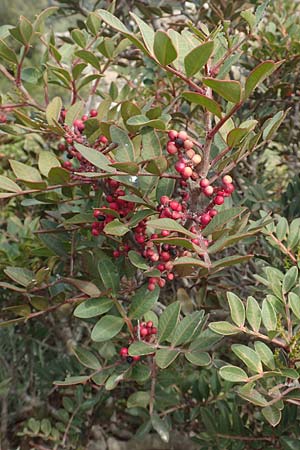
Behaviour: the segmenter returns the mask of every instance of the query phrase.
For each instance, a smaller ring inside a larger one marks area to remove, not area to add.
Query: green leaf
[[[267,406],[263,408],[262,409],[262,413],[263,415],[270,425],[274,427],[278,425],[281,420],[281,411],[274,405],[270,405],[272,406]]]
[[[192,233],[174,220],[173,219],[163,218],[158,218],[160,219],[155,219],[148,221],[147,226],[156,229],[164,230],[173,231],[184,234],[193,238],[197,238],[196,234]]]
[[[81,347],[77,347],[73,349],[75,355],[81,364],[82,364],[86,367],[97,370],[101,368],[100,362],[99,361],[95,355],[91,352]]]
[[[64,278],[64,282],[68,283],[74,286],[79,290],[83,292],[87,295],[91,297],[98,297],[102,294],[101,293],[97,286],[93,283],[92,282],[80,279],[68,278]]]
[[[153,51],[154,40],[155,34],[153,28],[152,28],[145,22],[140,18],[134,14],[135,13],[130,12],[131,17],[134,19],[138,26],[142,35],[142,37],[146,47],[152,55]]]
[[[185,317],[179,323],[176,327],[172,335],[172,346],[176,346],[187,343],[192,340],[195,335],[197,334],[203,323],[204,311],[197,311]]]
[[[40,14],[36,15],[36,18],[33,24],[34,30],[36,31],[40,31],[41,28],[47,18],[53,14],[59,9],[58,6],[51,6],[53,7],[49,7],[43,10]]]
[[[163,420],[161,419],[157,413],[153,413],[151,417],[151,420],[153,428],[159,435],[163,442],[168,443],[169,441],[169,433],[168,429],[165,424]]]
[[[150,393],[145,391],[138,391],[130,395],[127,401],[127,408],[146,408],[149,403],[150,397]]]
[[[145,129],[145,130],[142,134],[142,145],[141,156],[143,160],[150,160],[161,156],[161,146],[160,141],[155,131],[150,129]]]
[[[236,218],[246,211],[246,209],[242,207],[234,207],[232,208],[220,211],[211,221],[205,228],[203,231],[203,235],[207,236],[208,235],[216,231],[217,230],[221,230],[223,229],[225,224]]]
[[[67,111],[65,119],[65,124],[71,127],[76,119],[82,115],[83,109],[83,102],[79,101],[70,106]]]
[[[155,34],[154,42],[153,46],[154,54],[158,61],[161,65],[165,66],[169,64],[174,61],[177,57],[177,52],[169,36],[166,32],[158,30]]]
[[[294,266],[290,268],[286,273],[283,280],[282,287],[283,294],[285,294],[291,290],[294,287],[298,280],[298,268],[295,266]]]
[[[83,319],[94,317],[105,313],[111,309],[114,304],[112,299],[104,297],[94,298],[88,299],[83,302],[76,307],[73,313],[74,316]]]
[[[32,283],[35,277],[33,272],[25,268],[17,267],[7,267],[4,269],[4,273],[10,278],[17,283],[25,287]]]
[[[54,381],[53,384],[60,386],[66,386],[80,384],[84,384],[88,381],[90,377],[88,376],[70,376],[72,377],[68,377],[63,381]]]
[[[128,353],[129,351],[129,355],[134,356],[139,356],[151,354],[155,352],[155,347],[151,346],[151,344],[147,344],[141,341],[137,341],[139,342],[135,342],[129,346]]]
[[[149,269],[149,266],[144,258],[138,253],[132,250],[131,249],[128,253],[128,255],[130,262],[136,267],[145,270]]]
[[[50,151],[42,150],[39,154],[38,162],[38,166],[40,171],[44,176],[48,177],[49,172],[52,168],[56,167],[60,167],[60,163],[58,159]]]
[[[285,118],[288,112],[288,110],[284,111],[279,111],[279,112],[275,114],[275,116],[266,120],[263,125],[263,139],[266,140],[270,140],[276,132]]]
[[[196,351],[191,351],[184,354],[186,359],[191,363],[197,366],[205,367],[211,364],[211,359],[210,355],[206,352],[198,351],[200,350],[194,350]]]
[[[52,185],[68,183],[70,179],[70,173],[68,170],[64,169],[61,167],[56,167],[49,170],[48,176],[49,184]]]
[[[160,343],[168,339],[177,325],[179,317],[180,311],[180,302],[174,302],[167,307],[161,315],[159,319],[158,328],[158,342]]]
[[[168,349],[160,349],[156,352],[155,359],[156,363],[159,368],[164,369],[168,367],[177,357],[180,353],[176,350]]]
[[[116,162],[118,163],[113,163],[110,165],[114,168],[123,172],[125,172],[131,175],[135,175],[138,173],[139,169],[139,167],[137,163],[131,162]]]
[[[272,370],[275,370],[275,363],[274,356],[271,350],[265,343],[259,341],[255,341],[254,344],[255,350],[260,357],[262,362],[266,365],[265,366]]]
[[[98,264],[98,270],[103,283],[106,289],[107,289],[111,290],[114,295],[116,294],[119,288],[120,283],[120,279],[118,271],[116,265],[109,258],[105,257],[100,257]]]
[[[260,357],[258,355],[254,350],[249,347],[245,345],[239,344],[233,344],[231,348],[232,348],[232,350],[238,358],[242,360],[249,369],[254,372],[261,373],[263,372],[263,370]]]
[[[14,51],[8,47],[6,43],[1,39],[0,40],[0,57],[1,57],[7,61],[14,64],[18,64],[18,59]]]
[[[123,318],[111,315],[106,315],[99,320],[94,327],[91,334],[91,339],[96,342],[102,342],[107,341],[111,339],[119,333],[124,324]]]
[[[255,88],[277,68],[277,64],[270,60],[263,62],[256,67],[252,70],[247,78],[245,85],[245,89],[244,98],[248,98]]]
[[[262,311],[261,315],[262,317],[262,321],[267,331],[275,331],[277,328],[277,317],[276,312],[273,306],[269,301],[265,299],[262,304]]]
[[[134,153],[134,148],[132,142],[128,136],[127,132],[115,126],[110,126],[110,133],[111,139],[113,143],[118,144],[118,148],[114,152],[117,161],[123,162],[134,161],[135,158]]]
[[[246,10],[241,12],[241,17],[245,19],[249,26],[249,28],[251,32],[254,30],[256,23],[256,18],[254,14],[253,13],[251,8],[250,8]]]
[[[16,192],[21,192],[22,190],[15,182],[4,176],[0,175],[0,189],[2,189],[9,192],[13,192],[18,193]]]
[[[213,114],[220,118],[222,118],[222,114],[220,105],[214,100],[206,96],[201,94],[188,91],[186,91],[181,94],[183,98],[185,98],[188,102],[198,104],[196,105],[200,105],[205,109],[206,109]]]
[[[157,285],[153,291],[148,291],[147,284],[138,289],[131,299],[131,303],[129,311],[129,317],[135,319],[139,319],[147,312],[152,308],[159,298],[160,290]]]
[[[84,48],[86,45],[86,38],[83,32],[79,29],[73,29],[71,32],[71,36],[74,41],[79,47]]]
[[[30,41],[33,34],[33,27],[31,23],[26,17],[22,16],[21,16],[19,20],[19,29],[23,39],[23,43],[26,45],[29,44]]]
[[[89,148],[81,144],[77,143],[74,144],[75,147],[84,158],[97,167],[102,170],[110,173],[115,172],[115,169],[110,166],[110,161],[101,153],[95,149]]]
[[[184,59],[184,63],[186,75],[190,77],[194,75],[201,70],[208,61],[213,51],[214,47],[214,41],[208,41],[196,47],[187,54]]]
[[[21,180],[34,182],[38,182],[42,181],[42,179],[38,170],[33,167],[29,166],[26,165],[17,161],[11,160],[9,160],[10,165],[16,177]]]
[[[54,126],[56,126],[59,120],[62,107],[62,101],[60,97],[55,97],[48,105],[46,109],[46,119],[49,125]]]
[[[236,366],[231,365],[227,365],[220,368],[219,373],[220,375],[224,380],[237,383],[240,382],[247,382],[248,380],[248,376],[244,370]]]
[[[292,292],[291,291],[288,295],[288,302],[289,306],[294,314],[299,320],[300,318],[300,297],[294,293]]]
[[[101,21],[99,17],[95,12],[90,12],[92,13],[89,13],[86,23],[87,27],[91,33],[95,36],[96,36],[100,29],[101,23]]]
[[[224,321],[221,321],[217,322],[213,322],[209,324],[209,328],[213,331],[218,334],[225,335],[231,335],[235,334],[240,333],[241,330],[237,327],[228,322]]]
[[[124,236],[129,230],[129,228],[121,222],[120,221],[119,219],[114,219],[114,220],[106,224],[104,228],[104,232],[107,234],[117,236]]]
[[[75,52],[75,55],[82,59],[83,60],[88,63],[93,67],[98,70],[100,69],[99,63],[99,59],[91,52],[87,50],[79,50]]]
[[[240,102],[241,98],[241,86],[238,81],[226,80],[220,80],[212,78],[203,78],[202,80],[205,85],[209,87],[218,94],[222,97],[228,101],[236,104]]]
[[[285,239],[287,234],[288,234],[289,228],[287,219],[285,217],[281,217],[278,221],[276,228],[276,235],[279,240],[282,241]]]
[[[229,147],[234,147],[239,145],[244,137],[249,133],[249,129],[247,128],[233,128],[227,135],[227,136],[226,140]]]
[[[147,126],[147,127],[156,128],[161,130],[165,130],[166,128],[166,123],[162,118],[158,119],[150,119],[145,115],[141,114],[130,117],[127,121],[127,125],[132,126],[139,127],[139,128]]]
[[[246,317],[248,322],[254,331],[259,331],[259,330],[261,323],[261,311],[259,306],[256,300],[251,296],[249,296],[247,300],[246,313]]]
[[[227,297],[229,304],[231,315],[232,320],[237,326],[242,327],[244,326],[245,318],[245,310],[243,302],[242,302],[238,296],[233,293],[227,293]]]

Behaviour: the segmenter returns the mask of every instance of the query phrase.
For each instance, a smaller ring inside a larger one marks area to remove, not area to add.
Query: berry
[[[182,161],[177,161],[175,165],[175,170],[179,173],[183,173],[184,169],[185,171],[186,166],[185,162],[181,160]]]
[[[90,111],[90,116],[92,117],[96,117],[98,114],[97,110],[93,109]]]
[[[169,141],[167,144],[167,152],[172,155],[176,154],[178,151],[178,150],[175,144],[173,143],[175,142]]]
[[[184,140],[180,138],[176,138],[178,139],[175,139],[175,145],[178,149],[179,148],[183,147],[184,141]]]
[[[214,200],[214,203],[217,205],[222,205],[224,203],[224,199],[223,196],[219,195],[217,195]]]
[[[210,184],[209,180],[205,178],[200,181],[200,186],[201,188],[205,188],[209,186]]]
[[[62,168],[68,169],[68,170],[72,168],[73,167],[71,162],[69,161],[65,161],[62,166],[64,167]]]
[[[134,358],[130,356],[129,355],[126,359],[127,363],[130,364],[134,361]]]
[[[212,209],[209,211],[209,215],[212,217],[216,216],[218,213],[218,211],[214,209]]]
[[[177,137],[178,136],[178,132],[174,130],[170,130],[168,133],[168,136],[170,140],[174,141]]]
[[[211,219],[211,216],[207,213],[203,214],[200,218],[200,221],[202,225],[207,226]]]
[[[230,184],[228,183],[225,188],[225,192],[228,194],[229,194],[233,193],[235,189],[233,184]]]
[[[188,137],[188,135],[186,131],[180,131],[178,134],[178,138],[182,140],[182,141],[186,141]]]
[[[181,209],[181,205],[176,201],[171,201],[169,206],[170,206],[171,209],[175,211],[180,211]]]
[[[170,201],[169,197],[165,196],[161,196],[163,197],[160,197],[160,203],[163,205],[167,205],[169,202]]]
[[[154,291],[156,286],[155,285],[154,283],[149,283],[148,286],[148,290],[150,291]]]
[[[148,335],[148,329],[146,328],[142,328],[141,327],[140,332],[141,337],[144,337]]]
[[[81,131],[79,132],[83,131],[85,126],[84,125],[83,121],[79,119],[77,119],[73,122],[73,126],[79,130],[77,131]]]
[[[194,164],[194,165],[198,165],[201,161],[202,159],[200,155],[199,154],[195,154],[192,159],[192,160]]]
[[[107,136],[100,136],[100,139],[99,139],[101,143],[106,144],[107,144],[108,140],[106,137]]]
[[[188,150],[192,149],[194,144],[193,143],[191,140],[187,139],[188,140],[184,140],[184,147],[187,151]]]
[[[208,186],[204,188],[203,191],[204,195],[209,196],[211,196],[214,192],[214,190],[212,186]]]
[[[228,185],[226,184],[231,184],[233,180],[231,176],[229,175],[225,175],[222,179],[223,184]]]
[[[157,330],[158,331],[156,327],[152,327],[151,332],[153,334],[157,334]]]
[[[195,151],[192,149],[191,149],[186,152],[187,156],[191,159],[196,155]]]
[[[119,353],[121,357],[124,357],[128,355],[128,348],[124,347],[121,348]]]
[[[139,361],[140,360],[140,356],[136,355],[132,357],[133,359],[133,361]]]
[[[146,324],[147,328],[152,328],[153,326],[153,322],[152,321],[148,321]]]
[[[190,176],[193,174],[193,170],[189,167],[184,167],[186,168],[182,171],[182,175],[185,179],[186,178],[192,177]]]

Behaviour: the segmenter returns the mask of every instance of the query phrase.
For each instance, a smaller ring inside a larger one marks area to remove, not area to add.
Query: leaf
[[[73,315],[78,318],[84,319],[94,317],[105,313],[111,309],[114,304],[112,299],[105,297],[98,298],[94,298],[88,299],[79,304],[74,310]]]
[[[58,6],[51,6],[53,7],[49,7],[43,10],[40,14],[36,15],[36,18],[33,24],[33,25],[35,31],[39,31],[41,27],[49,16],[53,14],[59,9]]]
[[[288,108],[286,111],[280,111],[273,116],[273,117],[266,120],[263,125],[263,139],[266,140],[270,140],[276,132],[285,118],[288,112]]]
[[[212,78],[203,78],[202,80],[205,85],[209,87],[218,94],[222,97],[228,101],[236,104],[240,102],[241,98],[241,86],[238,81],[226,80],[220,80]]]
[[[9,162],[14,173],[17,178],[21,180],[34,182],[38,182],[42,181],[42,179],[38,170],[33,167],[28,166],[24,164],[14,160],[9,160]]]
[[[290,268],[286,273],[283,280],[282,287],[283,294],[285,294],[291,290],[295,285],[297,283],[298,277],[298,268],[295,266],[294,266]]]
[[[80,101],[75,103],[69,107],[66,113],[65,122],[65,124],[71,127],[76,119],[80,116],[82,115],[83,107],[83,102]]]
[[[150,393],[145,391],[138,391],[130,395],[127,401],[127,408],[146,408],[149,403],[150,397]]]
[[[38,166],[40,171],[44,176],[48,177],[49,172],[52,168],[56,167],[60,167],[60,163],[58,159],[54,156],[54,154],[49,151],[44,151],[42,150],[39,154],[38,162]]]
[[[75,355],[81,364],[82,364],[86,367],[97,370],[101,368],[101,366],[99,361],[93,353],[81,347],[77,347],[73,349],[73,351]]]
[[[153,291],[148,291],[147,284],[138,289],[131,299],[131,303],[129,311],[129,317],[135,319],[139,319],[147,312],[152,308],[159,298],[160,290],[157,285]]]
[[[120,221],[119,219],[114,219],[114,220],[106,224],[104,228],[104,232],[107,234],[117,236],[124,236],[129,230],[129,228],[121,222]]]
[[[155,346],[154,348],[151,344],[147,344],[141,341],[137,341],[139,342],[134,342],[134,343],[130,345],[128,351],[130,356],[138,356],[147,355],[151,354],[155,352]]]
[[[205,109],[206,109],[213,114],[220,118],[222,118],[221,108],[219,104],[214,100],[206,96],[201,94],[188,91],[186,91],[181,94],[183,98],[185,98],[188,102],[193,103],[200,105]]]
[[[18,59],[14,51],[8,47],[6,43],[1,39],[0,40],[0,57],[1,57],[7,61],[9,62],[17,65],[18,63]]]
[[[26,287],[30,284],[31,284],[35,277],[33,272],[25,268],[17,267],[7,267],[4,269],[4,273],[10,278],[17,283],[25,287]]]
[[[87,50],[79,50],[75,52],[76,57],[77,56],[88,63],[97,70],[99,70],[100,66],[99,65],[99,59],[91,52]]]
[[[98,297],[102,294],[101,293],[97,286],[93,283],[89,281],[81,280],[83,279],[64,278],[64,282],[68,283],[75,286],[77,289],[83,292],[87,295],[91,297]]]
[[[213,322],[208,325],[211,330],[218,334],[225,335],[231,335],[235,334],[240,333],[241,330],[237,327],[228,322],[224,321],[220,321],[218,322]]]
[[[262,304],[262,311],[261,315],[262,317],[262,321],[267,331],[275,331],[277,328],[277,316],[275,310],[273,306],[269,301],[265,299]]]
[[[257,352],[260,357],[262,361],[266,366],[267,367],[272,370],[275,370],[275,363],[274,356],[271,350],[265,343],[259,341],[255,341],[257,342],[254,342],[255,351]]]
[[[270,425],[274,427],[278,425],[281,420],[281,411],[274,405],[270,405],[272,406],[267,406],[263,408],[262,409],[262,413],[263,415]]]
[[[78,150],[80,154],[91,163],[102,170],[110,173],[115,172],[115,168],[114,170],[110,165],[110,161],[100,152],[95,149],[89,148],[81,144],[77,143],[74,144],[74,145],[77,151]]]
[[[199,72],[208,61],[213,51],[214,47],[214,41],[208,41],[196,47],[187,54],[184,59],[184,63],[186,75],[190,77],[194,75]]]
[[[223,229],[225,224],[229,222],[239,216],[246,211],[246,209],[242,207],[234,207],[232,208],[220,211],[210,222],[204,229],[202,234],[206,236],[216,231],[217,230]]]
[[[151,420],[153,428],[159,435],[163,442],[168,443],[169,441],[169,432],[164,422],[159,416],[157,413],[153,413],[151,416]]]
[[[155,34],[153,48],[154,54],[158,61],[162,66],[166,66],[172,62],[177,58],[177,52],[169,36],[166,32],[158,30]]]
[[[180,311],[180,302],[174,302],[167,307],[161,315],[159,319],[158,328],[158,344],[168,339],[172,333],[175,328],[178,322]]]
[[[119,288],[120,282],[119,273],[118,273],[116,265],[108,258],[103,258],[101,257],[98,263],[98,270],[103,283],[106,289],[110,289],[114,295],[116,294]]]
[[[256,300],[251,296],[249,296],[247,300],[246,313],[246,317],[248,322],[254,331],[259,331],[259,330],[261,323],[261,311],[259,306]]]
[[[288,302],[289,306],[294,314],[299,320],[300,318],[300,297],[294,293],[292,292],[291,291],[288,295]]]
[[[0,175],[0,189],[2,189],[9,192],[13,192],[18,193],[16,192],[21,192],[22,190],[15,182],[4,176]]]
[[[165,130],[167,125],[165,121],[161,118],[159,119],[150,119],[145,115],[141,114],[130,117],[127,121],[127,125],[132,126],[139,127],[139,128],[147,126],[148,127],[156,128],[161,130]]]
[[[239,145],[244,137],[249,133],[249,129],[247,128],[233,128],[227,135],[227,136],[226,140],[229,147],[234,147]]]
[[[94,327],[91,334],[91,339],[96,342],[102,342],[107,341],[111,339],[119,333],[124,324],[123,318],[111,315],[106,315],[99,320]]]
[[[244,326],[245,318],[245,310],[243,302],[242,302],[238,296],[233,293],[227,293],[227,297],[229,304],[231,315],[232,320],[237,326],[242,327]]]
[[[248,376],[244,370],[236,366],[231,365],[227,365],[220,368],[219,373],[222,378],[227,381],[238,383],[239,382],[247,382],[248,380]]]
[[[88,376],[70,376],[72,377],[68,377],[63,381],[54,381],[53,384],[60,386],[66,386],[80,384],[84,384],[91,378]]]
[[[148,49],[151,54],[153,53],[154,37],[155,34],[153,28],[152,28],[145,22],[140,18],[134,14],[135,13],[130,12],[131,17],[134,19],[138,26],[142,35],[143,40],[147,49]]]
[[[263,370],[260,358],[256,352],[248,346],[240,344],[233,344],[231,348],[232,348],[232,350],[238,358],[242,360],[249,369],[254,372],[261,373],[263,372]]]
[[[55,97],[48,105],[46,109],[46,117],[48,124],[52,126],[56,126],[59,120],[62,107],[62,101],[60,97]]]
[[[156,352],[155,359],[156,363],[159,368],[164,369],[168,367],[177,357],[180,353],[176,350],[170,349],[160,349]]]
[[[83,32],[79,29],[73,29],[71,32],[71,36],[74,41],[79,47],[84,48],[86,45],[86,38]]]
[[[245,19],[247,22],[249,26],[249,28],[251,32],[253,31],[255,27],[256,21],[255,15],[253,13],[251,8],[250,8],[246,10],[241,12],[241,17]]]
[[[193,238],[197,238],[196,234],[192,233],[174,220],[173,219],[163,218],[158,218],[160,219],[155,219],[148,221],[147,226],[151,227],[151,228],[163,230],[174,231],[180,233],[182,233]]]
[[[263,62],[256,67],[252,70],[247,78],[245,85],[245,89],[244,98],[248,98],[255,88],[277,68],[277,64],[270,60]]]
[[[116,169],[127,173],[131,175],[135,175],[138,173],[139,169],[139,167],[137,163],[131,162],[119,162],[115,163],[112,163],[111,166]]]
[[[161,151],[161,146],[160,141],[155,131],[150,129],[146,129],[142,134],[142,145],[141,156],[143,160],[150,160],[161,156],[162,152]]]
[[[203,323],[204,311],[197,311],[185,317],[179,323],[176,327],[173,333],[171,342],[173,347],[176,346],[187,343],[187,342],[191,341]]]
[[[211,364],[211,359],[210,355],[206,352],[195,350],[196,351],[187,352],[184,354],[186,359],[191,363],[197,366],[205,367]]]
[[[131,249],[128,253],[128,255],[130,262],[136,267],[145,270],[149,269],[149,266],[144,258],[138,253],[132,250]]]
[[[113,143],[118,144],[118,148],[114,152],[117,161],[123,162],[134,161],[135,158],[134,153],[134,148],[132,142],[128,136],[127,132],[115,126],[110,126],[110,133],[111,139]]]

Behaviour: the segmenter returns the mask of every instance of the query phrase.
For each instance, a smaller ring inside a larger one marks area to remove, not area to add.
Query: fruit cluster
[[[152,321],[147,321],[149,322],[143,322],[138,325],[134,327],[135,338],[130,341],[130,344],[136,340],[140,340],[148,342],[153,342],[154,337],[157,333],[157,329],[154,325]],[[140,360],[140,356],[129,356],[128,347],[122,347],[119,352],[120,355],[122,359],[127,359],[125,360],[129,363]]]
[[[202,159],[200,154],[197,154],[193,148],[194,147],[194,143],[191,139],[190,140],[186,131],[179,131],[171,130],[168,134],[169,140],[166,147],[167,151],[170,155],[177,155],[178,160],[175,164],[175,169],[181,176],[185,180],[189,178],[196,179],[198,178],[198,173],[193,169],[200,163]]]

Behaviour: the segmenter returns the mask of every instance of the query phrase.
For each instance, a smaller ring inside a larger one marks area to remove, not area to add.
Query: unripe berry
[[[178,151],[178,150],[175,144],[173,143],[175,142],[169,141],[167,144],[167,152],[172,155],[176,154]]]
[[[186,152],[187,156],[191,159],[195,156],[196,153],[195,152],[193,149],[191,149]]]
[[[192,173],[193,175],[193,170],[189,167],[185,167],[185,168],[182,173],[182,175],[184,178],[188,178],[191,177]]]
[[[211,218],[209,214],[207,213],[206,213],[202,215],[200,219],[201,224],[205,226],[208,225],[209,221],[210,223]]]
[[[173,141],[177,138],[178,134],[179,133],[175,130],[170,130],[168,133],[168,135],[169,139]]]
[[[214,203],[217,205],[222,205],[224,203],[224,199],[223,196],[219,195],[217,195],[214,200]]]
[[[181,161],[177,161],[175,165],[175,169],[177,172],[182,174],[185,169],[186,169],[186,165],[185,162]]]
[[[211,196],[214,192],[214,190],[212,186],[208,186],[204,188],[203,191],[204,195],[209,196]]]
[[[200,155],[199,154],[195,154],[192,159],[192,160],[194,164],[194,165],[198,165],[201,161],[202,159]]]
[[[186,131],[180,131],[178,134],[178,138],[184,141],[186,141],[188,137],[188,135]]]
[[[233,180],[231,176],[229,175],[225,175],[222,179],[222,181],[225,185],[230,184],[231,184]]]
[[[188,150],[192,149],[194,144],[193,143],[191,140],[187,139],[188,140],[184,140],[184,147],[187,151]]]
[[[205,178],[201,180],[200,183],[200,187],[205,188],[209,186],[210,184],[209,180],[206,178]]]

